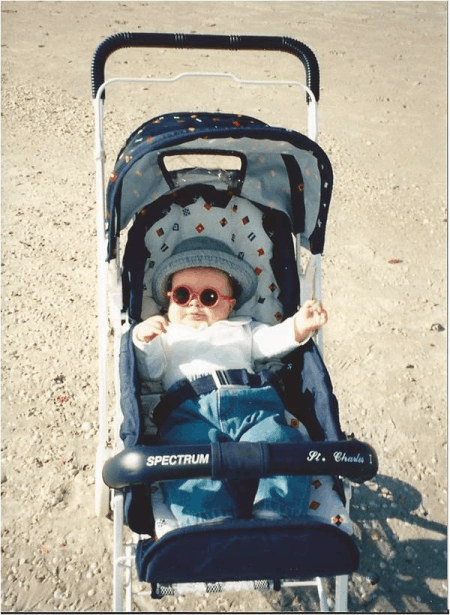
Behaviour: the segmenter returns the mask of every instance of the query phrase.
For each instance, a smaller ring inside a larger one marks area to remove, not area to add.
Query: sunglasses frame
[[[194,291],[192,288],[185,284],[180,284],[172,290],[167,292],[168,297],[172,299],[176,305],[182,307],[186,307],[193,299],[197,298],[202,306],[210,309],[215,307],[219,304],[220,300],[225,300],[231,303],[234,299],[231,295],[222,293],[209,285],[210,286],[206,286],[199,291]],[[201,296],[204,292],[209,290],[216,293],[217,297],[216,301],[211,305],[206,304],[202,301]],[[188,298],[183,304],[176,300],[175,295],[176,291],[181,288],[186,289],[189,293]]]

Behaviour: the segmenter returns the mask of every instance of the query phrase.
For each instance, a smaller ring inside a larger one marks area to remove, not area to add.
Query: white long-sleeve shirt
[[[218,370],[243,369],[253,372],[255,361],[284,356],[307,341],[309,337],[299,344],[295,339],[293,317],[273,326],[253,321],[249,318],[238,317],[216,322],[210,326],[204,322],[199,329],[177,324],[169,324],[166,331],[148,343],[141,340],[140,329],[142,323],[133,329],[133,342],[135,347],[139,376],[145,380],[161,380],[165,391],[177,381],[184,378],[193,379]]]

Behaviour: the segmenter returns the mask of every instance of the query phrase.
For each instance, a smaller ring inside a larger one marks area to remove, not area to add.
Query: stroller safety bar
[[[218,442],[206,445],[185,445],[137,446],[126,449],[106,462],[103,469],[103,481],[111,488],[119,489],[128,486],[170,480],[198,477],[206,477],[214,479],[237,478],[256,478],[282,474],[289,475],[330,475],[347,477],[359,482],[371,479],[378,471],[378,460],[374,449],[368,444],[353,439],[344,441],[296,443],[237,442]]]
[[[123,32],[112,35],[104,40],[97,48],[92,61],[91,72],[92,96],[95,100],[99,88],[104,82],[106,61],[111,54],[119,49],[133,47],[192,49],[241,50],[265,50],[286,52],[296,56],[302,63],[306,72],[306,83],[313,93],[317,102],[319,101],[320,82],[319,68],[317,60],[311,49],[303,43],[288,37],[271,36],[182,34],[168,33],[131,33]],[[308,103],[310,99],[308,95],[307,99]]]

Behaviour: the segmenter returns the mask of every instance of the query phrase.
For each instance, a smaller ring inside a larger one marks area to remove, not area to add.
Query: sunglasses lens
[[[203,304],[207,307],[211,307],[216,304],[218,300],[218,296],[217,292],[212,289],[205,289],[201,294],[200,299]]]
[[[186,304],[189,300],[190,295],[190,291],[186,288],[181,286],[176,289],[173,294],[173,298],[176,303],[180,305],[182,305]]]

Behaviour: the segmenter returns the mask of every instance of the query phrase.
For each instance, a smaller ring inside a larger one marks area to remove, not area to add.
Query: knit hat
[[[175,247],[171,255],[155,269],[152,279],[152,296],[157,303],[162,306],[167,306],[168,302],[167,294],[169,281],[171,275],[183,269],[202,267],[218,269],[229,275],[238,287],[239,292],[236,298],[236,309],[238,309],[254,295],[257,287],[257,277],[252,267],[245,261],[237,257],[229,246],[223,242],[209,237],[194,237],[182,241]]]

